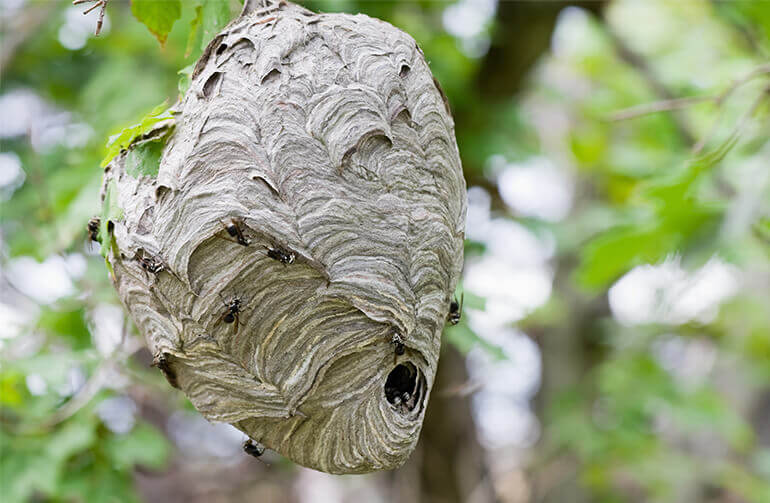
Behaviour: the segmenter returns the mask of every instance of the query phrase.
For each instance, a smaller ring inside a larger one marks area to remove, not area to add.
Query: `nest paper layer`
[[[131,148],[107,166],[104,193],[123,213],[109,223],[113,238],[109,256],[118,292],[170,381],[180,387],[206,419],[231,423],[255,440],[303,465],[333,473],[359,473],[400,466],[415,446],[436,369],[442,330],[461,268],[466,205],[465,190],[452,121],[446,101],[413,39],[389,24],[360,15],[316,14],[288,3],[240,17],[215,38],[197,64],[191,86],[173,119],[158,126],[169,133],[157,175],[138,174],[131,166]],[[270,248],[295,256],[293,263],[284,263],[268,255]],[[237,298],[242,305],[228,324],[228,305]],[[225,226],[235,224],[244,236],[240,244]]]

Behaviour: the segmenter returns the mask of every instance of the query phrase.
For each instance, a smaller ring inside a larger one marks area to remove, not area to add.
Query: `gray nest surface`
[[[448,105],[414,39],[387,23],[361,15],[317,14],[289,3],[244,13],[214,39],[196,65],[191,86],[172,116],[115,158],[106,169],[103,197],[121,211],[110,219],[107,251],[118,293],[170,382],[181,389],[206,419],[230,423],[256,441],[302,465],[332,473],[360,473],[400,466],[415,447],[437,366],[441,335],[462,265],[466,205],[465,186]],[[132,151],[165,135],[157,176],[132,169]]]

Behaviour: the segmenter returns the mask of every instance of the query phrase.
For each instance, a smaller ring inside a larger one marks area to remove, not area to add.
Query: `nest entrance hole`
[[[421,399],[424,392],[425,382],[422,375],[416,367],[411,363],[407,362],[396,366],[388,375],[384,388],[385,397],[390,404],[396,407],[397,410],[404,414],[413,411],[422,401]]]

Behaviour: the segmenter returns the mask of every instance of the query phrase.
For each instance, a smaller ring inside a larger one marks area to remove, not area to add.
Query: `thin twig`
[[[715,102],[719,106],[738,88],[758,76],[770,73],[770,64],[764,64],[756,68],[742,78],[735,81],[719,95]],[[707,132],[694,146],[692,150],[693,154],[697,154],[701,152],[705,146],[715,135],[724,114],[724,108],[720,108],[718,116],[714,121]],[[764,97],[767,89],[763,89],[757,100],[749,110],[748,115],[744,114],[744,117],[740,120],[738,129],[742,128],[742,124],[748,116],[752,115],[757,107]]]
[[[614,112],[609,118],[610,121],[619,121],[631,119],[650,114],[681,109],[697,104],[707,102],[711,102],[719,106],[740,87],[757,77],[763,75],[770,73],[770,64],[764,64],[755,68],[745,76],[739,79],[734,81],[720,93],[716,94],[662,100],[634,106]]]
[[[482,383],[478,381],[470,381],[470,380],[460,384],[449,387],[440,391],[438,396],[445,397],[458,397],[463,398],[473,394],[483,387]]]
[[[695,154],[701,152],[705,145],[712,139],[720,125],[723,119],[724,115],[724,108],[720,106],[719,111],[717,116],[709,128],[706,134],[702,136],[700,140],[694,145],[692,149],[692,153]]]
[[[673,94],[655,73],[653,69],[643,55],[638,53],[628,46],[622,38],[613,30],[607,27],[606,32],[614,47],[619,58],[635,69],[639,74],[647,83],[649,87],[658,98],[664,101],[672,102],[677,101]],[[677,129],[684,140],[689,144],[695,143],[695,137],[690,128],[685,117],[680,114],[676,113],[676,109],[672,109],[672,119]]]
[[[704,96],[699,96],[669,99],[652,102],[634,106],[614,112],[609,118],[611,122],[626,120],[655,113],[682,109],[698,103],[716,101],[718,95],[706,95]]]
[[[735,81],[717,97],[717,104],[721,105],[723,101],[727,99],[738,88],[759,76],[770,73],[770,63],[765,63],[755,68],[745,76]]]
[[[95,36],[98,36],[100,34],[103,24],[104,17],[107,4],[109,0],[73,0],[72,4],[77,5],[85,3],[89,3],[93,2],[95,4],[90,7],[83,12],[84,16],[88,14],[96,8],[101,7],[99,12],[99,16],[97,20],[95,32]]]
[[[764,87],[753,103],[751,107],[742,115],[730,136],[733,137],[738,135],[744,127],[748,120],[754,115],[761,104],[767,98],[770,91],[770,85]],[[717,120],[712,126],[707,134],[699,140],[692,150],[692,154],[696,155],[700,153],[713,136],[715,134],[719,121]]]

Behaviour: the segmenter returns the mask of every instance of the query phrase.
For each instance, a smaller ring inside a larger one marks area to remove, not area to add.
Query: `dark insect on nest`
[[[101,221],[99,217],[92,217],[88,222],[87,227],[88,235],[90,240],[95,242],[99,242],[100,238],[99,233]]]
[[[295,261],[296,255],[292,252],[288,251],[283,248],[278,246],[274,247],[267,247],[267,256],[282,263],[282,264],[287,265],[291,264]]]
[[[242,229],[243,221],[239,218],[232,218],[226,222],[221,222],[225,228],[228,235],[232,238],[239,244],[243,246],[248,246],[251,244],[251,240],[245,236]]]
[[[405,353],[405,346],[403,343],[403,339],[398,331],[394,331],[393,336],[392,334],[391,342],[394,346],[394,365],[397,361],[398,357]]]
[[[171,366],[171,356],[167,353],[161,353],[156,355],[153,361],[152,366],[157,367],[163,374],[171,386],[172,386],[178,389],[180,388],[178,384],[176,373],[174,371]]]
[[[450,308],[449,312],[447,316],[447,321],[452,325],[457,325],[461,318],[462,312],[462,308],[464,297],[462,293],[459,304],[456,297],[456,296],[450,304]]]
[[[262,456],[266,450],[265,447],[258,443],[257,443],[250,439],[247,439],[243,445],[243,449],[245,453],[256,458],[258,458]]]
[[[152,274],[157,274],[165,270],[166,267],[162,260],[152,256],[143,254],[135,258],[139,263],[140,267],[145,271]]]
[[[141,249],[140,252],[135,258],[142,270],[147,274],[157,275],[162,272],[165,271],[178,280],[181,281],[175,272],[169,268],[169,266],[160,258],[158,256],[152,255]]]
[[[227,324],[231,324],[234,323],[234,332],[237,333],[240,322],[239,316],[242,311],[243,302],[239,297],[232,297],[231,299],[227,300],[222,299],[227,310],[220,316],[219,320]]]

